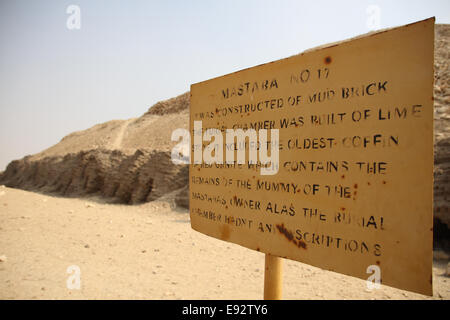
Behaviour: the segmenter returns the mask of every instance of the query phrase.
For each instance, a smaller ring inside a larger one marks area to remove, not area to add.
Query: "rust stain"
[[[284,224],[280,224],[282,225],[276,225],[277,228],[279,232],[283,234],[289,241],[291,241],[295,238],[294,237],[292,233],[292,232],[285,228]]]
[[[345,175],[342,175],[341,178],[344,179],[345,177]]]
[[[380,261],[377,260],[376,263],[378,265],[380,265]]]
[[[256,251],[258,251],[259,253],[260,249],[259,246],[258,248],[257,246]]]
[[[221,228],[221,237],[219,237],[223,240],[225,240],[229,239],[231,231],[229,226],[227,225],[223,225]]]
[[[329,64],[333,61],[332,60],[331,56],[326,56],[328,57],[325,57],[324,62],[325,64]]]
[[[383,179],[382,184],[386,184],[386,180],[385,182]]]
[[[355,182],[354,187],[356,190],[358,187],[358,186]]]
[[[346,207],[344,207],[339,208],[343,211],[347,210],[344,208]]]
[[[297,241],[294,237],[293,233],[284,226],[284,224],[277,224],[276,227],[280,233],[286,237],[288,241],[292,242],[295,245],[300,248],[305,249],[307,248],[306,244],[304,241],[300,240]]]
[[[367,182],[368,186],[370,186],[372,184],[369,182]]]

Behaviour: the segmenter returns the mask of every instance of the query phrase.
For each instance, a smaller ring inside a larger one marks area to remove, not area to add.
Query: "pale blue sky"
[[[123,119],[140,116],[155,102],[175,96],[189,90],[190,84],[263,63],[286,57],[315,46],[344,39],[368,32],[366,8],[370,5],[378,5],[381,10],[381,28],[397,26],[435,16],[437,23],[450,23],[450,0],[408,1],[374,1],[356,0],[352,1],[248,0],[195,1],[57,0],[50,1],[0,0],[0,171],[12,160],[35,153],[56,143],[64,136],[71,132],[88,128],[96,124],[114,119]],[[68,30],[65,24],[69,16],[65,10],[73,4],[81,8],[81,30]]]

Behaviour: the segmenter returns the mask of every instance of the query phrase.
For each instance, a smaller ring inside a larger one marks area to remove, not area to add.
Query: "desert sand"
[[[108,204],[99,198],[78,199],[57,197],[8,188],[1,186],[0,191],[0,299],[262,299],[264,275],[264,254],[203,235],[191,229],[188,210],[176,208],[173,194],[169,194],[159,200],[134,206],[126,205]],[[429,297],[400,290],[385,286],[369,291],[365,281],[331,272],[290,260],[284,260],[284,299],[450,299],[450,278],[445,276],[447,264],[435,261],[433,271],[434,297]],[[66,270],[73,265],[80,267],[81,289],[68,289],[67,280],[71,275]]]

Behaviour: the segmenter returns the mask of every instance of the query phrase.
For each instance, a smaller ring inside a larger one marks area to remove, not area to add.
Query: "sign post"
[[[279,257],[273,256],[269,254],[265,254],[265,262],[264,285],[264,300],[282,300],[283,268],[283,259]]]
[[[294,56],[191,85],[190,114],[191,162],[189,169],[189,192],[191,228],[204,234],[266,254],[264,296],[268,299],[281,299],[282,259],[290,259],[331,271],[427,295],[432,295],[433,201],[433,143],[434,17],[412,24],[368,34],[344,41],[312,49]]]

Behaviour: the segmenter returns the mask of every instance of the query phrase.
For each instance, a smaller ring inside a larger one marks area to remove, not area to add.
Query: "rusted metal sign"
[[[254,250],[298,261],[336,272],[364,279],[370,276],[368,270],[379,269],[382,284],[428,295],[432,295],[432,233],[433,139],[433,72],[434,18],[412,24],[355,38],[350,40],[311,50],[295,56],[230,74],[191,86],[190,128],[192,152],[190,170],[190,211],[192,228],[213,237],[238,244]],[[239,141],[239,128],[248,135]],[[245,162],[239,160],[240,149],[245,156]]]

